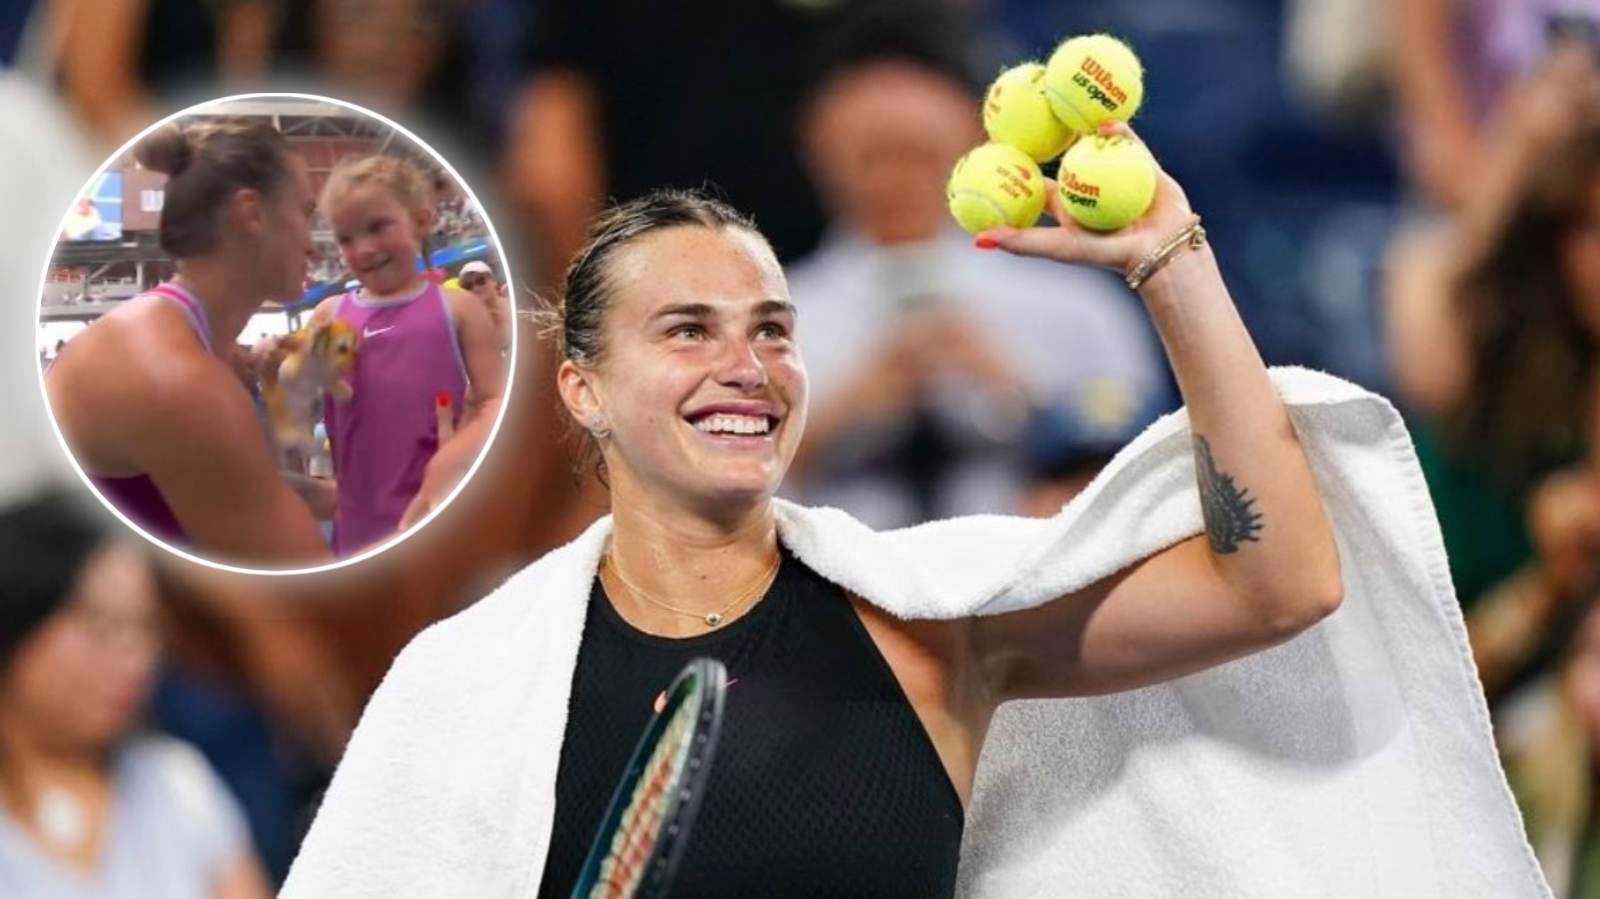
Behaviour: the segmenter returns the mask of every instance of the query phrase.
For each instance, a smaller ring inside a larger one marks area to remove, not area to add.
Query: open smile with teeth
[[[767,416],[720,413],[714,413],[694,422],[693,426],[703,433],[716,435],[763,436],[771,433],[775,420]]]

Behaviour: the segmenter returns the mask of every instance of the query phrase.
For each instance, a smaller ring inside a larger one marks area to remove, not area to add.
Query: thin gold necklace
[[[656,598],[632,583],[623,575],[615,561],[613,553],[608,548],[602,565],[608,567],[612,573],[632,594],[650,604],[673,613],[697,619],[712,628],[719,626],[729,614],[746,601],[764,592],[775,577],[781,561],[781,553],[776,554],[771,566],[755,581],[737,595],[735,599],[722,609],[710,612],[702,612],[679,608]]]

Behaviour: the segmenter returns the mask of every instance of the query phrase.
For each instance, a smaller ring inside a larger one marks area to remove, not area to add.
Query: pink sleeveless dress
[[[362,334],[357,360],[347,379],[353,390],[350,401],[341,402],[324,393],[324,415],[331,446],[338,493],[333,539],[336,554],[349,555],[394,535],[404,510],[420,489],[425,468],[439,447],[436,405],[441,394],[448,396],[453,422],[459,422],[468,379],[455,328],[440,286],[430,282],[408,299],[368,302],[353,291],[340,298],[335,316]]]
[[[105,499],[126,517],[148,533],[171,545],[185,545],[189,542],[181,524],[153,481],[146,475],[127,477],[106,477],[90,474],[90,480]],[[181,287],[170,282],[157,285],[144,295],[160,297],[178,305],[183,311],[202,346],[208,353],[212,351],[209,328],[204,309],[192,295]]]

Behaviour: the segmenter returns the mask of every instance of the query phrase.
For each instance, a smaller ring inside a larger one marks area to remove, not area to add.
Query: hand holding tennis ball
[[[1049,191],[1044,176],[1037,163],[1024,152],[1006,144],[992,142],[978,146],[957,161],[947,186],[947,200],[950,211],[960,225],[972,234],[996,227],[1028,228],[1037,221],[1046,204]]]
[[[1127,122],[1138,109],[1143,96],[1142,67],[1137,55],[1125,44],[1107,34],[1072,37],[1062,43],[1049,59],[1042,83],[1045,95],[1055,115],[1070,128],[1084,134],[1092,133],[1104,122]]]
[[[1098,161],[1129,165],[1141,158],[1153,182],[1152,195],[1144,212],[1119,230],[1100,231],[1081,225],[1073,216],[1067,196],[1069,185],[1049,182],[1048,211],[1060,224],[1056,226],[1025,227],[997,226],[978,233],[975,243],[981,249],[999,248],[1018,255],[1035,256],[1068,263],[1094,265],[1125,272],[1194,221],[1194,214],[1181,187],[1169,176],[1125,124],[1103,125],[1096,134],[1079,140],[1073,147],[1086,146],[1106,155]],[[1087,179],[1089,173],[1079,176],[1064,156],[1063,163],[1074,178]],[[1142,184],[1137,168],[1128,180]],[[1096,143],[1104,143],[1113,149],[1099,149]],[[1119,141],[1130,141],[1136,146],[1126,146]]]
[[[1156,192],[1157,166],[1153,157],[1141,142],[1126,133],[1094,134],[1079,141],[1064,156],[1056,179],[1062,207],[1075,221],[1087,228],[1098,231],[1114,231],[1125,227],[1141,217],[1151,205]]]
[[[1018,148],[1041,164],[1062,154],[1077,134],[1054,114],[1042,88],[1046,70],[1044,65],[1031,61],[1004,71],[991,85],[983,102],[983,123],[990,140]]]
[[[1125,124],[1138,109],[1143,97],[1142,66],[1129,46],[1106,34],[1071,37],[1060,44],[1046,66],[1028,62],[1005,71],[991,86],[983,106],[984,127],[993,141],[974,150],[957,163],[946,191],[952,213],[965,229],[979,235],[979,247],[1002,246],[1011,251],[1075,262],[1126,267],[1124,257],[1142,245],[1170,237],[1162,225],[1184,226],[1191,214],[1180,189],[1161,170],[1152,155]],[[1048,182],[1043,204],[1032,189],[1029,165],[1053,158],[1065,146],[1057,181]],[[1032,228],[1045,202],[1061,227]]]

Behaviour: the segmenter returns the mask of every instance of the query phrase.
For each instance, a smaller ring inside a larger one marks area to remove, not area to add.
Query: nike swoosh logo
[[[392,325],[375,331],[374,330],[364,329],[363,332],[363,338],[368,339],[391,330],[397,326]]]

